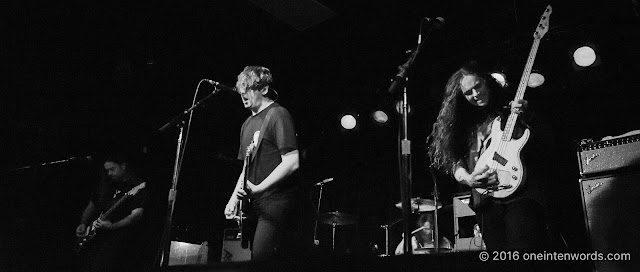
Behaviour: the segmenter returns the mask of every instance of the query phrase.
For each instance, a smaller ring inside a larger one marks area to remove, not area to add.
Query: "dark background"
[[[256,1],[72,1],[10,1],[7,5],[1,54],[5,77],[1,84],[2,146],[0,150],[2,212],[1,269],[30,270],[48,267],[65,267],[74,260],[70,250],[73,234],[100,165],[99,161],[82,159],[40,167],[34,165],[75,157],[93,156],[123,143],[145,152],[155,198],[149,237],[156,237],[161,228],[172,171],[178,130],[158,131],[168,120],[190,106],[199,85],[198,100],[213,90],[209,84],[197,85],[205,77],[233,87],[236,75],[247,65],[264,65],[273,71],[280,104],[289,109],[295,119],[303,161],[302,174],[309,183],[332,177],[334,181],[324,186],[321,212],[338,211],[358,215],[359,224],[339,229],[340,251],[367,252],[373,243],[384,247],[381,225],[400,217],[400,210],[393,206],[400,199],[397,165],[398,116],[392,109],[394,98],[386,93],[391,80],[417,42],[420,18],[441,16],[447,23],[429,36],[409,75],[408,93],[412,111],[409,122],[412,145],[413,196],[430,197],[433,185],[424,144],[439,108],[446,79],[467,59],[477,58],[505,71],[512,89],[517,87],[539,18],[547,4],[553,5],[549,32],[544,36],[533,68],[546,75],[545,85],[527,91],[526,97],[539,115],[547,119],[555,130],[558,157],[550,158],[561,167],[560,179],[552,189],[549,220],[555,244],[578,251],[587,248],[578,181],[575,143],[584,138],[598,139],[638,129],[638,78],[640,55],[639,7],[637,1],[446,0],[432,1],[283,1],[278,4]],[[173,223],[172,239],[198,244],[209,240],[211,262],[218,262],[223,229],[235,226],[221,214],[240,170],[237,154],[240,124],[248,115],[236,94],[220,94],[194,113],[182,168]],[[572,64],[572,50],[588,42],[597,49],[599,66],[577,69]],[[448,176],[436,174],[443,204],[450,204],[457,187]],[[358,130],[346,132],[339,129],[339,117],[346,112],[358,114]],[[385,108],[392,118],[387,126],[375,126],[369,114],[376,108]],[[330,246],[330,228],[321,225],[319,232],[322,247]],[[401,224],[392,227],[393,251]]]

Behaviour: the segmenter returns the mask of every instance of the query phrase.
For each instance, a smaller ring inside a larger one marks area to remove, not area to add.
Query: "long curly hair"
[[[464,64],[460,69],[450,76],[445,88],[444,98],[438,115],[434,124],[430,140],[428,153],[431,159],[432,166],[448,174],[452,174],[457,163],[467,157],[468,149],[475,139],[478,126],[492,121],[500,114],[501,106],[505,105],[505,93],[503,88],[490,74],[490,70],[480,65],[475,61],[471,61]],[[485,107],[472,106],[466,99],[462,93],[460,85],[462,78],[467,75],[474,75],[482,79],[490,93],[489,104]]]

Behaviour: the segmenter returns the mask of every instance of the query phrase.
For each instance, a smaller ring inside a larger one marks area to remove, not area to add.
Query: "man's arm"
[[[483,169],[479,169],[474,171],[470,173],[463,167],[459,165],[454,172],[454,176],[457,181],[461,184],[466,185],[472,188],[483,188],[497,183],[497,178],[494,172],[489,171],[489,167],[485,166]],[[483,179],[487,179],[486,181],[482,181]]]
[[[112,230],[118,229],[133,225],[140,221],[142,219],[144,208],[140,207],[141,208],[136,208],[132,210],[130,214],[124,218],[114,223],[107,220],[98,219],[94,225],[97,228]]]
[[[133,225],[139,222],[142,218],[145,209],[140,207],[133,210],[131,212],[128,216],[124,218],[119,221],[112,224],[111,229],[117,229]]]
[[[91,199],[90,201],[83,211],[82,216],[80,222],[80,224],[84,224],[85,225],[91,223],[90,221],[91,221],[94,216],[95,210],[96,210],[95,205]]]
[[[238,179],[235,187],[226,206],[224,212],[226,220],[227,219],[232,219],[235,214],[235,209],[238,199],[238,195],[242,188],[245,173],[244,172],[246,168],[246,161],[243,166],[242,171]]]
[[[280,182],[293,173],[299,168],[299,154],[298,150],[293,150],[281,156],[282,160],[280,164],[258,185],[253,185],[248,183],[248,187],[252,194],[259,194],[275,186]]]

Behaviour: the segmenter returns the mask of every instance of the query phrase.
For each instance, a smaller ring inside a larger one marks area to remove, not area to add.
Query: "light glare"
[[[341,119],[341,126],[345,129],[350,130],[356,127],[356,120],[354,116],[350,115],[344,115]]]
[[[373,119],[378,123],[382,124],[387,122],[388,120],[388,116],[385,112],[378,110],[373,113]]]
[[[545,82],[545,79],[543,75],[542,74],[533,72],[534,73],[531,73],[529,78],[528,85],[529,87],[533,88],[537,87],[541,85]]]
[[[596,56],[595,52],[591,47],[587,46],[583,46],[575,50],[573,56],[574,60],[576,64],[582,67],[586,67],[592,65],[595,61],[596,60]]]

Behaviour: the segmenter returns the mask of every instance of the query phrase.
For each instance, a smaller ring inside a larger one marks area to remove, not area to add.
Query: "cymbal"
[[[436,209],[436,205],[434,205],[434,201],[431,199],[425,199],[421,198],[417,197],[419,198],[412,198],[411,201],[411,209],[414,211],[423,212],[432,211]],[[395,207],[402,209],[402,202],[398,202]],[[438,201],[437,209],[441,208],[442,204]]]
[[[343,213],[335,211],[336,212],[329,212],[321,214],[318,215],[317,220],[319,222],[330,225],[347,225],[354,224],[357,222],[357,218],[353,215],[345,213]]]

